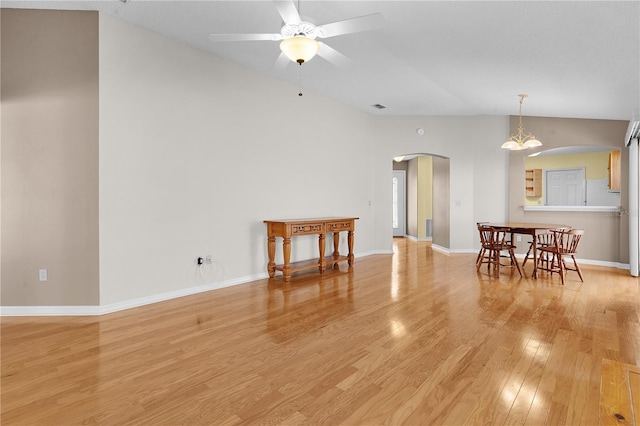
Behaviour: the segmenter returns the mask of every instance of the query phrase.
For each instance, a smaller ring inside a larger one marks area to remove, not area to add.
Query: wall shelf
[[[525,172],[525,189],[527,197],[538,197],[542,196],[542,169],[526,169]]]

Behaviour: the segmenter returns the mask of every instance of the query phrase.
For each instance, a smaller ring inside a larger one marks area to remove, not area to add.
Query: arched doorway
[[[394,157],[393,162],[394,179],[397,179],[404,174],[406,193],[404,197],[404,206],[398,206],[395,192],[392,208],[394,212],[394,227],[396,224],[395,216],[402,215],[406,226],[405,236],[419,241],[432,241],[433,245],[448,250],[450,246],[450,221],[449,158],[427,153],[414,153]],[[394,186],[394,190],[402,186]]]

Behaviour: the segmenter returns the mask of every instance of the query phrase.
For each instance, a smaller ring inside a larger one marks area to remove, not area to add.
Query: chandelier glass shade
[[[522,150],[537,147],[542,145],[542,143],[536,139],[534,135],[529,133],[525,133],[522,122],[522,108],[523,100],[528,96],[525,94],[520,94],[519,97],[520,97],[519,118],[519,122],[518,133],[510,136],[510,137],[506,142],[502,144],[501,148],[505,149],[514,150]]]
[[[296,36],[285,39],[280,43],[280,49],[289,59],[300,64],[301,64],[313,58],[319,50],[320,46],[316,40],[302,35],[296,35]]]

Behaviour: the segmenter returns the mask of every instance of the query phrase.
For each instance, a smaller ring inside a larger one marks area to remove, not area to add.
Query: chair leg
[[[574,263],[575,269],[578,274],[580,278],[581,282],[584,282],[583,278],[579,265],[578,265],[574,255],[571,255],[571,257]]]
[[[557,255],[558,259],[558,266],[560,271],[561,281],[564,286],[565,283],[565,276],[566,270],[564,266],[564,260],[562,255],[560,254]]]
[[[517,261],[516,256],[515,258],[515,253],[513,249],[510,249],[509,251],[512,264],[513,266],[514,264],[520,276],[521,278],[522,276],[522,272],[520,266]]]
[[[537,262],[537,270],[539,274],[541,272],[539,271],[544,271],[549,272],[548,256],[544,253],[540,252],[538,253]]]
[[[534,244],[530,244],[528,251],[525,256],[522,266],[524,267],[532,251],[533,245]]]
[[[476,263],[476,268],[478,272],[482,266],[483,262],[487,264],[488,271],[490,271],[490,267],[492,262],[492,251],[482,247],[478,255]]]
[[[482,255],[479,262],[477,264],[477,271],[480,271],[480,267],[481,268],[483,263],[486,263],[488,268],[489,269],[491,262],[491,251],[486,249],[487,248],[483,248],[482,251]]]
[[[479,270],[480,266],[482,262],[481,262],[484,256],[486,250],[483,246],[483,248],[481,248],[478,254],[476,261],[477,270]]]

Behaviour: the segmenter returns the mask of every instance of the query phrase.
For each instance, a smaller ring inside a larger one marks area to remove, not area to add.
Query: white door
[[[584,168],[570,169],[547,170],[545,174],[546,186],[546,205],[551,206],[581,206],[586,205],[585,176],[585,172]]]
[[[631,141],[628,145],[629,149],[629,202],[629,254],[630,274],[635,277],[639,276],[640,256],[640,220],[639,213],[640,202],[639,198],[640,178],[639,166],[640,162],[640,152],[638,138]]]
[[[393,195],[392,202],[393,214],[392,212],[393,228],[393,236],[405,237],[406,231],[405,227],[406,209],[406,191],[405,187],[406,177],[406,172],[398,170],[399,171],[393,171],[392,186]]]

